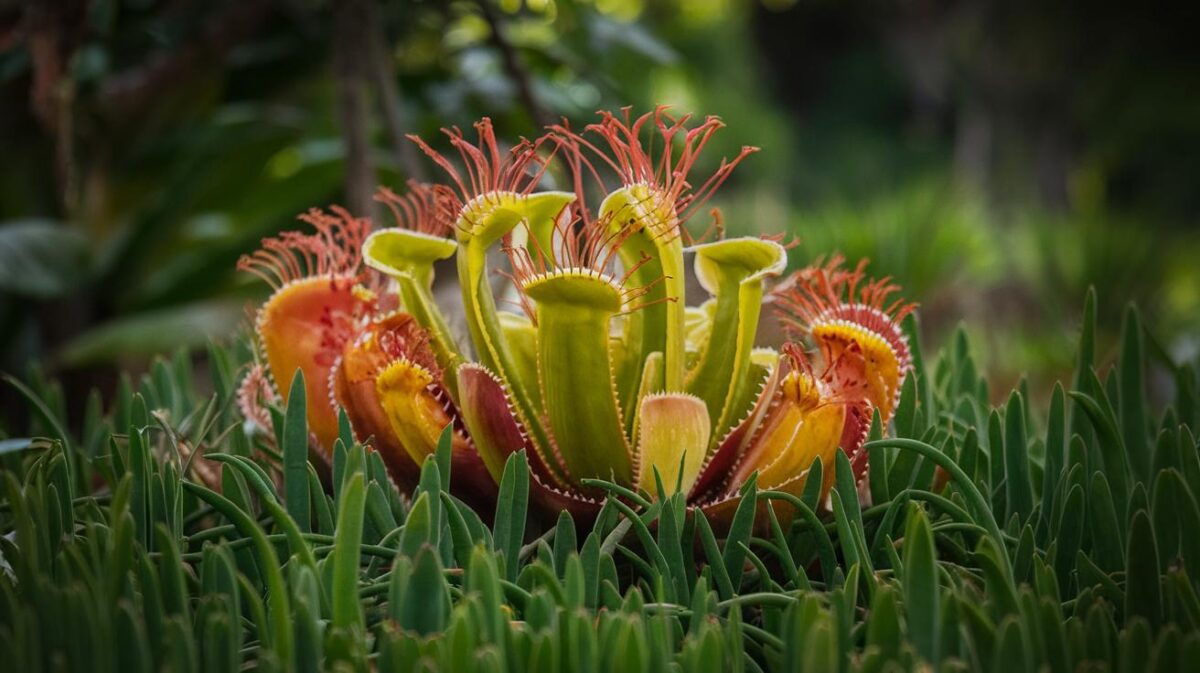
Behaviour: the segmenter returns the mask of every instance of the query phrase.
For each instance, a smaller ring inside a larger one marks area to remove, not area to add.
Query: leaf
[[[448,423],[441,434],[434,454],[440,478],[441,489],[449,492],[451,485],[451,476],[453,444],[453,423]]]
[[[1124,610],[1127,619],[1136,616],[1143,617],[1153,625],[1159,624],[1162,619],[1162,599],[1160,581],[1160,566],[1154,532],[1149,515],[1144,511],[1139,511],[1134,514],[1131,522],[1126,565],[1126,589]]]
[[[0,378],[17,390],[19,394],[29,402],[43,423],[54,432],[56,438],[65,446],[64,457],[71,466],[70,472],[74,474],[74,466],[72,445],[70,436],[65,429],[59,415],[54,412],[44,399],[28,386],[17,378],[6,373],[0,373]]]
[[[564,571],[567,560],[571,555],[577,553],[577,535],[574,520],[568,512],[562,511],[559,515],[555,528],[553,546],[554,567],[561,577]]]
[[[929,444],[912,439],[894,438],[869,442],[863,446],[868,449],[873,446],[892,447],[921,454],[926,460],[931,460],[947,471],[957,487],[966,499],[974,517],[986,530],[997,548],[1003,549],[1004,539],[988,503],[972,481],[951,458]],[[1001,553],[1000,558],[1005,575],[1011,579],[1012,572],[1007,555]]]
[[[184,481],[182,486],[193,495],[207,503],[232,522],[241,534],[251,539],[262,571],[267,581],[267,592],[270,606],[268,619],[271,626],[270,631],[260,631],[259,635],[270,647],[283,666],[291,660],[293,649],[288,595],[276,553],[266,536],[252,518],[223,496],[196,484]]]
[[[659,520],[658,535],[658,545],[662,552],[667,565],[666,569],[669,573],[669,580],[675,584],[675,599],[682,603],[690,600],[690,587],[684,567],[683,552],[680,539],[680,524],[675,517],[677,508],[668,501],[662,509]],[[678,493],[671,499],[682,503],[683,493]]]
[[[649,291],[640,299],[644,307],[627,315],[625,334],[632,340],[639,342],[639,348],[630,360],[630,367],[640,367],[654,351],[662,353],[663,386],[666,391],[675,392],[684,389],[687,354],[685,338],[686,314],[686,277],[681,236],[658,236],[654,233],[672,225],[661,221],[656,209],[644,207],[648,197],[644,186],[630,185],[611,192],[601,203],[599,209],[600,222],[609,222],[610,230],[625,226],[631,219],[637,223],[634,233],[626,238],[618,250],[623,266],[631,270],[624,281],[628,287],[645,287]],[[624,376],[630,386],[635,376]]]
[[[1116,506],[1120,510],[1126,503],[1131,488],[1128,480],[1129,468],[1122,437],[1118,431],[1114,413],[1103,392],[1099,391],[1100,399],[1076,391],[1072,391],[1068,395],[1082,408],[1093,425],[1107,477],[1110,484]],[[1092,375],[1093,387],[1098,387],[1093,371]]]
[[[889,487],[889,465],[887,452],[881,448],[877,447],[868,451],[868,484],[872,502],[879,503],[886,502],[891,499]],[[878,409],[872,409],[872,419],[868,434],[868,442],[883,438],[883,431],[881,417]],[[820,484],[820,478],[816,481]]]
[[[718,595],[723,599],[732,598],[735,592],[714,534],[706,517],[702,511],[698,510],[695,513],[696,526],[707,562],[707,567],[711,569],[718,591]]]
[[[428,531],[429,536],[426,541],[437,549],[440,545],[442,523],[445,521],[442,511],[440,493],[445,491],[438,463],[434,455],[428,455],[421,467],[419,485],[414,493],[415,497],[428,493],[427,504],[429,511],[430,527]]]
[[[418,495],[409,512],[399,542],[399,551],[402,555],[413,557],[423,545],[431,544],[433,537],[432,509],[430,505],[430,499],[438,496],[423,492]]]
[[[1130,467],[1138,480],[1148,482],[1151,478],[1152,455],[1147,439],[1146,404],[1144,386],[1145,351],[1142,340],[1142,330],[1136,307],[1130,304],[1125,311],[1122,327],[1121,354],[1118,367],[1119,394],[1117,402],[1121,432]]]
[[[298,367],[290,384],[290,393],[284,419],[282,447],[284,488],[288,513],[304,532],[311,531],[311,523],[308,475],[308,433],[305,379],[303,371]]]
[[[1072,389],[1081,393],[1093,395],[1098,391],[1092,390],[1089,375],[1095,364],[1096,303],[1097,298],[1094,286],[1090,286],[1086,295],[1082,319],[1081,332],[1074,379]],[[1077,407],[1072,409],[1070,416],[1070,435],[1078,434],[1088,440],[1091,436],[1091,430],[1086,423],[1085,419]]]
[[[1024,404],[1020,394],[1015,390],[1009,398],[1005,411],[1004,466],[1006,499],[1008,504],[1007,515],[1017,514],[1022,523],[1027,520],[1033,508],[1032,482],[1029,471],[1029,457],[1027,453],[1027,439],[1024,416]]]
[[[916,438],[918,432],[923,432],[916,427],[916,420],[918,396],[916,376],[907,376],[903,382],[894,417],[897,437]]]
[[[650,557],[652,565],[648,564],[645,568],[649,571],[647,579],[656,584],[665,580],[670,580],[670,565],[662,551],[652,535],[645,521],[630,507],[621,501],[616,499],[609,500],[626,518],[630,522],[643,548],[644,553]],[[665,592],[667,601],[674,601],[674,584],[668,584],[661,587],[661,591]]]
[[[314,506],[319,531],[323,534],[330,535],[334,534],[334,524],[332,512],[333,508],[332,498],[326,496],[315,469],[310,461],[307,467],[310,500]]]
[[[939,659],[939,615],[940,603],[933,535],[923,510],[915,502],[909,506],[908,523],[906,527],[904,549],[904,566],[902,580],[906,610],[908,617],[908,633],[918,654],[936,665]]]
[[[585,592],[585,605],[589,608],[594,608],[598,605],[601,574],[600,557],[600,538],[595,530],[585,540],[580,555],[580,559],[583,567]]]
[[[162,595],[164,607],[168,614],[178,615],[187,621],[191,621],[191,614],[186,581],[179,551],[169,530],[162,524],[155,525],[156,547],[160,550],[159,577],[162,582]]]
[[[752,477],[741,489],[741,499],[736,510],[726,538],[723,556],[723,562],[735,594],[739,592],[743,577],[745,554],[743,550],[750,538],[757,506],[757,492],[756,477]]]
[[[1055,562],[1059,586],[1068,586],[1069,576],[1075,554],[1081,545],[1086,514],[1086,507],[1084,489],[1078,484],[1072,486],[1065,499],[1056,539]]]
[[[1020,620],[1013,615],[1004,620],[997,628],[997,635],[991,663],[992,670],[1016,673],[1032,670],[1029,663],[1029,647],[1022,631]]]
[[[333,566],[333,579],[331,595],[332,609],[331,625],[335,628],[362,629],[364,625],[359,599],[358,584],[361,540],[364,520],[365,496],[364,477],[359,473],[351,476],[338,513],[332,560]]]
[[[886,538],[894,534],[895,525],[901,511],[906,511],[910,496],[910,492],[906,491],[897,495],[897,497],[888,503],[884,514],[876,531],[869,551],[877,566],[886,566],[887,555],[884,548]]]
[[[1124,566],[1124,530],[1120,527],[1108,482],[1101,472],[1095,472],[1092,477],[1088,500],[1093,544],[1093,553],[1097,564],[1107,572],[1115,572]]]
[[[500,553],[505,562],[505,573],[509,581],[515,581],[519,567],[519,553],[524,541],[524,535],[529,494],[529,466],[524,450],[510,455],[506,463],[500,486],[493,529],[493,541],[495,550]]]
[[[877,647],[887,659],[895,659],[899,654],[904,638],[900,622],[900,611],[896,597],[896,591],[889,586],[883,584],[874,595],[868,615],[866,641],[867,645]]]
[[[430,635],[444,631],[449,620],[451,605],[449,591],[444,578],[442,567],[435,549],[429,545],[422,545],[415,555],[411,573],[398,609],[397,619],[401,627],[421,635]],[[404,572],[398,566],[393,572]]]
[[[373,481],[368,484],[366,491],[366,510],[370,527],[374,529],[379,538],[383,538],[397,529],[397,523],[384,491],[378,482]]]
[[[499,575],[495,561],[495,554],[478,545],[474,549],[466,570],[466,590],[477,593],[479,609],[475,619],[481,641],[502,645],[501,637],[506,630],[507,619],[502,608],[503,598]]]
[[[1043,533],[1042,527],[1050,523],[1050,513],[1055,509],[1054,496],[1064,468],[1066,458],[1065,415],[1065,394],[1061,383],[1056,383],[1052,393],[1046,428],[1044,468],[1043,470],[1041,508],[1042,517],[1038,533]]]
[[[987,437],[989,456],[989,488],[996,518],[1000,521],[1007,521],[1009,517],[1007,491],[1004,487],[1005,483],[1005,462],[1004,437],[1000,413],[994,408],[989,415],[987,426]]]

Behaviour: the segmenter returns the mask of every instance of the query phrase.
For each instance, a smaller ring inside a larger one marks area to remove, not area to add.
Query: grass
[[[60,393],[52,382],[7,380],[26,397],[31,413],[27,436],[0,441],[0,651],[9,670],[119,671],[150,670],[747,671],[1024,670],[1177,670],[1200,657],[1200,456],[1196,366],[1172,367],[1175,402],[1159,412],[1147,401],[1147,335],[1130,308],[1116,361],[1103,367],[1094,351],[1095,296],[1089,293],[1074,379],[1055,388],[1046,409],[1034,409],[1027,390],[1015,389],[999,407],[961,330],[937,356],[917,356],[890,433],[873,430],[867,483],[855,485],[842,454],[829,500],[756,490],[752,482],[731,524],[717,527],[675,497],[651,502],[613,492],[595,525],[536,518],[528,508],[528,466],[522,453],[509,458],[494,513],[478,513],[450,494],[449,442],[426,461],[415,493],[397,493],[378,455],[353,442],[346,422],[329,470],[308,463],[303,394],[275,412],[279,436],[262,436],[241,420],[231,399],[244,348],[210,348],[210,396],[199,395],[187,359],[160,360],[136,386],[127,380],[108,405],[93,395],[78,435],[67,433]]]

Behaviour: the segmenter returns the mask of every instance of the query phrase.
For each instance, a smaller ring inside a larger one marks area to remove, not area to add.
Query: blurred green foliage
[[[1188,359],[1200,348],[1199,196],[1200,127],[1198,50],[1176,10],[1152,6],[1045,10],[1032,1],[912,3],[715,0],[348,0],[57,0],[0,4],[0,239],[0,369],[14,370],[41,359],[65,375],[69,392],[110,379],[114,361],[127,367],[180,345],[193,348],[244,323],[246,297],[263,289],[233,273],[234,260],[310,206],[362,203],[363,189],[422,176],[428,168],[399,134],[436,135],[438,128],[492,116],[504,138],[535,134],[541,125],[565,115],[581,125],[598,108],[671,104],[677,111],[720,115],[730,127],[716,137],[708,162],[749,143],[763,148],[733,179],[718,200],[732,231],[789,232],[801,239],[794,265],[835,251],[870,257],[921,301],[929,335],[947,334],[955,321],[969,322],[988,368],[1002,382],[1032,371],[1037,389],[1069,368],[1078,297],[1093,283],[1109,302],[1098,308],[1100,351],[1115,342],[1122,305],[1136,299],[1161,332],[1157,348]]]

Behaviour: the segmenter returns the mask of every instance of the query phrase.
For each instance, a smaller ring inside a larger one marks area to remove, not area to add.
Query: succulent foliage
[[[501,464],[493,514],[482,517],[454,494],[458,468],[449,431],[422,461],[411,492],[398,492],[381,455],[356,442],[348,417],[338,413],[328,473],[309,459],[308,390],[302,378],[258,411],[272,420],[272,433],[245,419],[237,404],[239,375],[252,359],[246,345],[210,349],[210,382],[196,383],[185,359],[161,360],[139,382],[126,381],[109,405],[94,397],[79,433],[68,433],[57,387],[35,376],[26,384],[10,378],[32,410],[29,435],[0,442],[0,647],[7,670],[581,670],[881,671],[886,670],[1176,670],[1200,656],[1200,537],[1200,450],[1194,429],[1200,425],[1195,365],[1175,367],[1175,401],[1159,414],[1147,399],[1147,337],[1131,308],[1119,354],[1112,366],[1101,366],[1092,343],[1095,297],[1089,296],[1075,379],[1040,405],[1018,388],[999,407],[961,332],[934,358],[922,353],[909,317],[912,371],[901,388],[887,439],[877,414],[864,448],[871,457],[861,486],[844,452],[818,467],[833,483],[825,502],[813,479],[800,495],[746,484],[727,529],[716,532],[707,515],[664,484],[651,498],[613,482],[588,482],[609,493],[590,525],[564,512],[547,524],[532,516],[531,453],[516,451]],[[798,514],[785,523],[765,504],[786,500]]]

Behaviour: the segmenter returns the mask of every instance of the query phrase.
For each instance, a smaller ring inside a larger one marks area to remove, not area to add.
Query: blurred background
[[[1152,331],[1151,352],[1189,360],[1200,350],[1200,57],[1195,10],[1165,4],[879,0],[0,0],[0,370],[23,373],[33,362],[63,380],[69,401],[95,385],[110,389],[120,367],[139,371],[153,354],[195,348],[246,325],[247,305],[265,289],[233,266],[262,237],[292,226],[299,211],[336,202],[365,213],[374,186],[436,175],[403,134],[433,138],[440,127],[492,116],[502,137],[529,136],[564,115],[582,126],[596,110],[671,104],[677,113],[718,114],[728,123],[706,156],[708,168],[746,143],[763,148],[740,168],[716,200],[733,234],[786,231],[800,238],[793,266],[835,250],[872,260],[873,272],[892,274],[921,305],[925,347],[938,347],[962,321],[999,392],[1026,375],[1038,392],[1070,370],[1086,287],[1097,287],[1100,356],[1111,355],[1125,303],[1136,299]]]

